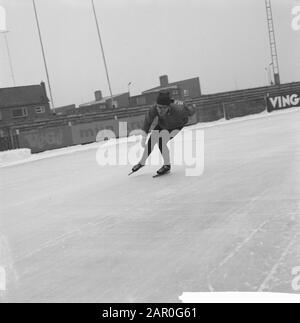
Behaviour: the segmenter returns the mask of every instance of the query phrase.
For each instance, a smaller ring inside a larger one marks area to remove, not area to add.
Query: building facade
[[[160,85],[145,91],[143,91],[141,95],[132,96],[130,99],[130,106],[137,106],[150,105],[155,103],[157,98],[158,92],[162,91],[169,92],[171,97],[178,100],[185,100],[197,98],[201,96],[201,92],[200,83],[199,77],[169,83],[168,77],[167,75],[163,75],[159,77]]]
[[[69,105],[57,107],[55,109],[55,114],[59,116],[62,115],[71,115],[76,114],[76,106],[75,104],[71,104]]]
[[[35,85],[15,87],[5,88],[0,88],[0,128],[6,125],[26,121],[43,120],[41,119],[49,118],[52,114],[52,110],[50,109],[49,100],[46,92],[45,83],[42,82],[40,85]]]
[[[100,90],[96,91],[95,92],[95,98],[93,101],[79,105],[78,110],[78,112],[83,114],[86,113],[93,113],[101,111],[108,109],[128,108],[129,106],[129,92],[113,95],[113,101],[110,96],[108,97],[104,97],[103,98],[102,93]]]

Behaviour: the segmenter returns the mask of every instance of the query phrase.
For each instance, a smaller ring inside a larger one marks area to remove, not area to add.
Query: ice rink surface
[[[205,161],[204,172],[201,176],[186,177],[184,166],[174,166],[171,174],[157,179],[151,178],[158,167],[147,166],[138,173],[128,177],[131,166],[99,166],[96,161],[96,149],[90,149],[0,169],[1,184],[0,189],[1,208],[0,227],[0,264],[6,273],[6,291],[0,291],[0,302],[177,302],[182,292],[231,291],[265,291],[299,293],[300,247],[300,111],[259,119],[226,124],[205,129]]]

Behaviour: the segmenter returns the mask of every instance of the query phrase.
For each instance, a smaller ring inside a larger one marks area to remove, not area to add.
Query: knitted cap
[[[161,105],[165,105],[167,106],[174,102],[174,100],[170,98],[170,93],[168,92],[159,92],[156,102],[157,102],[157,104]]]

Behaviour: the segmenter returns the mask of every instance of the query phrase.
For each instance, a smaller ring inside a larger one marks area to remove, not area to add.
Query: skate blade
[[[160,177],[165,175],[170,174],[170,171],[167,172],[162,174],[157,174],[153,175],[153,179],[154,178]]]

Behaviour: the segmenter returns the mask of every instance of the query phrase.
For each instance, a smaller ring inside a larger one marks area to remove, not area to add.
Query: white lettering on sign
[[[294,95],[291,95],[290,99],[291,105],[295,105],[294,106],[299,104],[300,100],[300,99],[297,94],[292,94]]]
[[[270,100],[272,104],[273,107],[275,108],[277,104],[277,102],[279,99],[279,97],[274,97],[276,98],[270,98]]]
[[[283,108],[291,106],[296,106],[299,104],[300,100],[299,96],[296,94],[291,94],[293,95],[279,96],[271,98],[270,97],[270,101],[273,107],[275,108],[278,106],[279,108]]]

